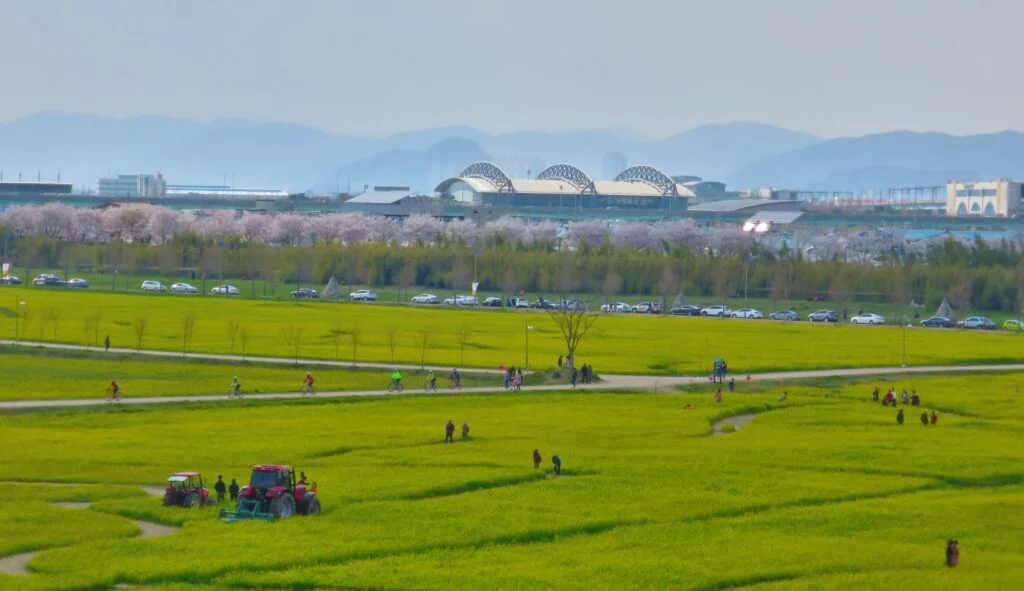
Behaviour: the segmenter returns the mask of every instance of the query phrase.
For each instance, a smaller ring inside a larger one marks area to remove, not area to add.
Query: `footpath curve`
[[[925,374],[978,372],[1024,371],[1024,363],[939,366],[854,368],[777,372],[750,374],[752,380],[766,381],[779,381],[828,377],[850,377],[901,374]],[[601,382],[576,386],[577,390],[622,390],[648,392],[671,392],[679,385],[708,384],[707,376],[660,376],[609,374],[601,374]],[[246,394],[245,399],[258,400],[318,398],[373,397],[428,394],[423,389],[411,388],[399,393],[390,393],[385,390],[339,391],[319,392],[312,397],[296,392]],[[294,358],[264,357],[199,353],[187,353],[153,350],[141,350],[137,354],[163,357],[174,357],[284,364],[296,364]],[[0,402],[0,410],[104,406],[112,404],[103,399],[66,399],[62,400],[28,400]],[[170,396],[125,398],[118,404],[133,405],[150,405],[195,402],[230,402],[225,394]],[[308,365],[386,369],[420,370],[420,366],[411,364],[357,363],[299,358],[298,363]],[[78,351],[104,352],[104,348],[75,345],[27,341],[0,340],[0,344]],[[454,390],[441,388],[434,394],[479,393],[494,393],[507,392],[502,386],[486,387],[480,386]],[[523,386],[523,390],[548,391],[573,390],[572,385]],[[501,369],[458,368],[462,371],[500,375]],[[136,354],[133,349],[111,348],[110,353]],[[426,369],[448,371],[447,367],[425,366]]]

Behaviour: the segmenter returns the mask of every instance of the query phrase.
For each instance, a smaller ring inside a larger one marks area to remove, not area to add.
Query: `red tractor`
[[[220,517],[227,522],[248,519],[263,519],[271,521],[290,517],[297,513],[303,515],[319,515],[321,508],[315,489],[307,486],[304,480],[296,481],[295,471],[287,465],[257,465],[252,467],[250,483],[239,491],[238,505],[235,512],[221,511]]]
[[[181,506],[187,508],[199,508],[210,502],[208,489],[204,487],[204,480],[199,472],[179,472],[168,477],[168,485],[164,492],[163,502],[164,506]]]

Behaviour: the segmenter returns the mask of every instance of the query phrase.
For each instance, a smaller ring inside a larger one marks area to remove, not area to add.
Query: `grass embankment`
[[[212,477],[243,478],[252,462],[288,462],[319,482],[325,513],[276,523],[220,524],[214,512],[163,509],[156,498],[97,498],[92,511],[184,524],[181,533],[158,540],[121,539],[98,524],[55,522],[52,514],[29,515],[34,527],[52,524],[52,537],[35,541],[53,548],[32,559],[30,577],[0,577],[0,586],[30,589],[109,588],[118,583],[216,588],[311,588],[450,589],[454,577],[467,588],[509,589],[538,588],[579,589],[653,588],[722,589],[751,585],[769,588],[1020,588],[1024,582],[1024,521],[1017,519],[1024,496],[1024,449],[1018,443],[1024,424],[1023,373],[979,376],[916,378],[891,384],[917,390],[924,400],[921,409],[906,408],[907,424],[896,425],[895,410],[870,402],[871,382],[824,389],[792,385],[787,403],[777,402],[778,390],[729,394],[717,405],[709,392],[665,396],[579,393],[397,398],[353,401],[257,402],[225,412],[223,407],[110,408],[2,416],[5,445],[19,452],[4,459],[9,478],[101,482],[100,488],[159,482],[172,470],[197,469]],[[711,420],[754,410],[761,414],[737,432],[709,438]],[[472,426],[470,441],[442,444],[443,425],[449,419]],[[953,571],[942,564],[948,538],[961,540],[962,563]],[[96,540],[68,541],[66,529],[78,532],[95,527]],[[915,413],[937,409],[938,425],[921,425]],[[550,456],[561,455],[565,474],[551,477]],[[529,456],[536,447],[544,457],[543,471],[534,470]],[[0,511],[0,528],[11,532],[13,517]],[[11,486],[0,487],[0,503],[11,503]]]
[[[107,334],[116,348],[140,346],[136,326],[145,323],[140,347],[175,351],[183,348],[183,317],[195,315],[190,351],[331,359],[495,368],[501,365],[524,366],[527,349],[533,369],[554,367],[558,356],[565,353],[564,340],[547,312],[422,308],[319,302],[282,302],[208,297],[204,298],[58,291],[13,287],[2,292],[11,299],[0,310],[0,335],[53,341],[81,344],[101,344]],[[901,365],[992,363],[1022,361],[1019,334],[913,328],[856,326],[639,315],[609,315],[602,317],[578,349],[577,364],[591,363],[598,373],[699,374],[710,372],[714,357],[725,357],[734,374],[759,371]]]
[[[107,385],[117,380],[124,398],[226,394],[235,375],[240,379],[243,394],[293,392],[300,392],[306,371],[313,373],[318,391],[385,390],[390,382],[391,370],[348,368],[330,366],[245,363],[232,363],[214,360],[148,357],[143,355],[95,353],[0,346],[0,363],[4,368],[4,380],[0,380],[0,400],[84,399],[105,397]],[[501,375],[464,372],[461,379],[465,387],[503,385]],[[422,371],[402,371],[406,389],[424,389],[427,373]],[[547,384],[553,381],[551,374],[532,374],[527,379],[530,384]],[[438,388],[443,392],[449,383],[447,374],[437,375]]]

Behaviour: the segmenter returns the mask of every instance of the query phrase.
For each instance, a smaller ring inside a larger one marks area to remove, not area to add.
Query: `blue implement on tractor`
[[[247,498],[241,498],[235,511],[221,510],[220,515],[221,520],[229,523],[239,521],[255,519],[265,520],[272,523],[277,517],[272,513],[261,511],[261,507],[262,503],[257,499]]]

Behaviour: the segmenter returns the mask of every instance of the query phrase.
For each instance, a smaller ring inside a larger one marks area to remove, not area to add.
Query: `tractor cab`
[[[290,517],[296,513],[304,515],[316,514],[320,512],[320,503],[314,490],[308,489],[304,480],[296,481],[295,471],[287,465],[253,465],[249,484],[240,490],[238,505],[235,512],[222,511],[221,517],[227,521],[233,521],[245,519],[259,519],[272,520]]]
[[[197,472],[179,472],[167,477],[168,484],[164,492],[163,504],[169,506],[180,506],[188,508],[198,508],[209,501],[209,492],[205,487],[202,475]]]

